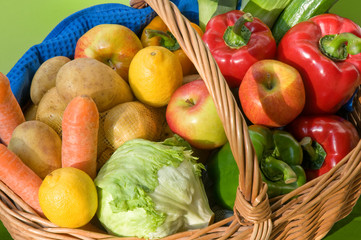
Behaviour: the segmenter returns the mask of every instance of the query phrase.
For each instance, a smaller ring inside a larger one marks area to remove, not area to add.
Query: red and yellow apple
[[[209,93],[207,88],[203,80],[199,79],[183,85],[176,90],[171,97],[166,110],[166,120],[171,130],[186,140],[193,147],[201,149],[212,149],[224,145],[227,141],[223,126],[218,114],[213,100]]]
[[[122,25],[116,24],[100,24],[90,29],[78,39],[75,50],[74,58],[94,58],[106,64],[115,70],[124,80],[128,81],[128,72],[130,63],[136,53],[143,48],[140,40],[136,34],[130,29]]]
[[[252,65],[246,73],[241,83],[239,90],[239,97],[242,109],[246,117],[254,124],[264,125],[270,127],[278,127],[286,125],[296,118],[303,110],[305,103],[305,91],[303,81],[298,71],[291,66],[280,61],[267,59],[259,61]]]

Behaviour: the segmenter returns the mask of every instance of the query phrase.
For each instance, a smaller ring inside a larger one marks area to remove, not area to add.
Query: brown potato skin
[[[45,123],[54,129],[58,134],[60,137],[62,134],[62,122],[63,112],[64,112],[67,105],[59,95],[55,87],[54,87],[48,91],[44,96],[40,102],[37,108],[36,116],[36,120],[38,120]]]
[[[30,89],[30,97],[32,101],[35,105],[38,105],[41,99],[46,92],[50,89],[55,86],[56,76],[60,68],[67,63],[71,61],[68,57],[62,56],[57,56],[47,60],[43,63],[40,66],[33,77]]]
[[[59,70],[56,80],[56,87],[59,94],[64,100],[68,104],[74,97],[82,95],[88,95],[93,99],[97,106],[99,112],[103,112],[113,107],[118,104],[125,102],[132,101],[134,97],[132,92],[127,82],[121,77],[109,66],[95,59],[89,58],[77,58],[66,64]]]
[[[121,146],[126,141],[137,138],[141,138],[153,141],[157,141],[160,140],[165,120],[165,108],[155,108],[142,103],[138,101],[132,101],[120,104],[119,104],[108,111],[103,121],[104,135],[110,146],[114,150]]]
[[[51,127],[46,124],[36,120],[26,121],[15,128],[9,143],[8,148],[13,152],[30,168],[41,178],[44,179],[46,175],[56,169],[61,167],[61,139],[55,131]]]
[[[24,114],[25,119],[26,121],[35,120],[36,118],[36,114],[38,106],[31,102],[29,102],[29,105],[27,105],[23,112]]]

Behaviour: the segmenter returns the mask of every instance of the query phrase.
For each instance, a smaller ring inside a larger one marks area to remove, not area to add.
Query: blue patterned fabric
[[[36,71],[44,61],[55,56],[66,56],[73,59],[73,56],[77,40],[88,30],[97,25],[106,23],[121,24],[129,28],[139,35],[141,29],[157,14],[149,7],[142,9],[136,9],[120,4],[107,3],[93,6],[79,11],[66,18],[57,25],[47,36],[41,43],[33,46],[21,57],[7,75],[10,81],[12,90],[21,106],[27,103],[29,96],[29,92],[31,81]],[[198,23],[198,5],[196,0],[177,0],[173,1],[185,16],[192,21]]]

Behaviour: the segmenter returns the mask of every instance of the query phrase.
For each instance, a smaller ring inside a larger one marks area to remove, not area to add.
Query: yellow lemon
[[[98,206],[98,201],[96,188],[92,179],[84,171],[70,167],[60,168],[55,170],[46,176],[39,189],[39,200],[40,206],[43,211],[45,216],[53,223],[61,227],[76,228],[81,227],[89,223],[95,214]]]
[[[136,98],[140,101],[154,107],[161,107],[167,105],[173,92],[182,85],[183,74],[182,71],[182,67],[177,57],[169,50],[160,46],[149,46],[138,51],[131,62],[129,69],[129,84]]]

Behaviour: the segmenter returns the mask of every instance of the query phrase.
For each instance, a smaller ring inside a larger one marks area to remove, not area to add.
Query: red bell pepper
[[[275,57],[276,51],[276,43],[268,26],[257,18],[253,18],[249,13],[245,13],[240,10],[235,10],[215,16],[208,22],[202,39],[206,44],[219,67],[230,88],[240,87],[239,86],[246,72],[251,65],[257,61],[263,59],[271,59]]]
[[[348,154],[357,144],[360,138],[356,129],[350,122],[339,116],[335,115],[320,115],[316,116],[300,116],[286,127],[287,129],[296,139],[300,141],[305,151],[303,162],[303,166],[306,172],[307,180],[313,179],[327,172]]]
[[[335,113],[351,98],[357,87],[361,82],[361,39],[361,29],[357,24],[350,20],[334,14],[321,14],[303,22],[297,24],[288,31],[283,37],[278,45],[277,56],[278,59],[296,68],[300,73],[304,82],[306,94],[306,102],[303,114],[331,114]]]

